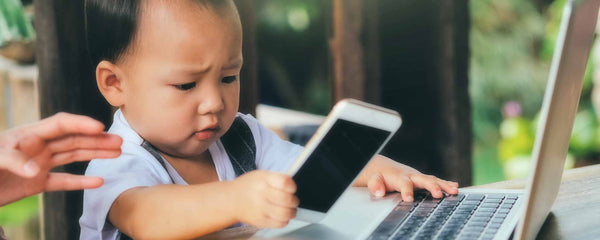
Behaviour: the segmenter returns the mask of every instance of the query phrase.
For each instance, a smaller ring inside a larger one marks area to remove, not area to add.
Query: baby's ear
[[[124,104],[124,88],[123,81],[121,72],[118,67],[114,64],[108,61],[102,61],[97,65],[96,72],[96,79],[98,88],[104,97],[112,106],[119,107]]]

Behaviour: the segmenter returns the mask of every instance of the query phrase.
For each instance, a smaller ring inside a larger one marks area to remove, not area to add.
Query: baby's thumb
[[[378,197],[382,197],[385,195],[386,191],[385,183],[384,182],[383,177],[380,172],[372,176],[369,180],[367,185],[369,190],[374,196]]]
[[[11,149],[0,149],[0,169],[4,169],[22,177],[33,177],[38,173],[40,169],[38,165],[35,161],[31,160],[21,152],[17,150]]]

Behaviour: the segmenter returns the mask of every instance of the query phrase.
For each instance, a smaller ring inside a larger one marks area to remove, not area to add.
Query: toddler
[[[283,227],[295,216],[298,200],[294,195],[296,186],[291,177],[284,174],[303,148],[281,139],[251,116],[238,113],[240,86],[239,74],[243,63],[241,25],[238,13],[232,0],[86,0],[86,25],[87,39],[95,70],[98,89],[110,104],[118,108],[109,132],[120,136],[124,139],[121,156],[111,161],[92,160],[85,175],[102,176],[105,182],[101,188],[85,191],[83,215],[80,220],[82,239],[171,239],[194,238],[240,223],[269,228]],[[400,191],[405,201],[412,201],[413,188],[426,189],[436,197],[442,197],[442,191],[452,194],[457,194],[458,184],[427,175],[382,156],[376,156],[356,180],[355,186],[368,186],[372,195],[382,196],[388,191]],[[249,156],[253,159],[248,166],[237,156]],[[224,144],[224,140],[229,135],[235,144]],[[232,148],[241,148],[244,152],[237,154]]]

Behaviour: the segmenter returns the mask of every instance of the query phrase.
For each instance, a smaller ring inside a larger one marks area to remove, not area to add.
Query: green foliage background
[[[518,170],[511,166],[527,167],[534,141],[537,118],[541,106],[549,69],[560,24],[563,8],[567,0],[546,1],[522,0],[471,0],[471,58],[470,91],[473,109],[474,147],[474,184],[480,184],[503,180],[508,176],[513,176],[511,171]],[[570,145],[568,162],[573,158],[580,159],[593,158],[598,155],[599,144],[598,123],[590,98],[593,85],[593,59],[590,58],[584,81],[584,87]],[[523,111],[519,117],[510,117],[503,115],[502,108],[506,102],[517,102]],[[519,160],[521,164],[512,164]]]

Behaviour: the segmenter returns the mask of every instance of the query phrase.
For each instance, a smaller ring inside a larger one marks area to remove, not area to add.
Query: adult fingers
[[[114,158],[118,157],[121,153],[121,149],[113,150],[107,150],[85,149],[80,149],[54,154],[52,157],[52,164],[54,167],[78,161],[88,161],[92,159],[97,159]]]
[[[382,197],[386,194],[386,189],[383,177],[378,171],[378,173],[373,175],[369,180],[367,184],[367,186],[369,190],[374,196],[378,197]]]
[[[416,187],[428,190],[434,198],[439,198],[443,197],[443,194],[439,185],[437,181],[439,179],[435,177],[430,175],[420,174],[415,174],[410,176],[410,178],[413,182]]]
[[[39,165],[34,161],[29,159],[26,155],[19,151],[14,149],[0,149],[0,169],[5,169],[19,176],[23,177],[30,178],[36,175],[40,170]]]
[[[295,183],[291,177],[285,174],[277,173],[272,172],[274,173],[269,174],[267,178],[267,183],[272,187],[276,189],[284,191],[290,193],[295,193],[297,188],[296,184]]]
[[[78,149],[88,149],[111,150],[119,150],[122,143],[122,138],[117,135],[105,133],[101,133],[94,135],[86,135],[78,134],[65,136],[48,142],[47,147],[52,153],[56,153],[65,152]]]
[[[104,129],[104,125],[100,122],[89,117],[85,116],[66,113],[59,113],[31,125],[25,126],[19,129],[19,134],[28,135],[35,135],[45,140],[49,140],[70,134],[100,134]]]
[[[19,141],[17,147],[14,148],[17,149],[31,157],[37,155],[42,151],[43,151],[46,145],[46,142],[42,139],[41,138],[36,136],[31,135],[29,136],[23,136]]]
[[[99,177],[82,176],[64,173],[50,173],[47,180],[46,184],[45,191],[66,191],[88,189],[97,188],[101,186],[104,182],[103,178]]]

